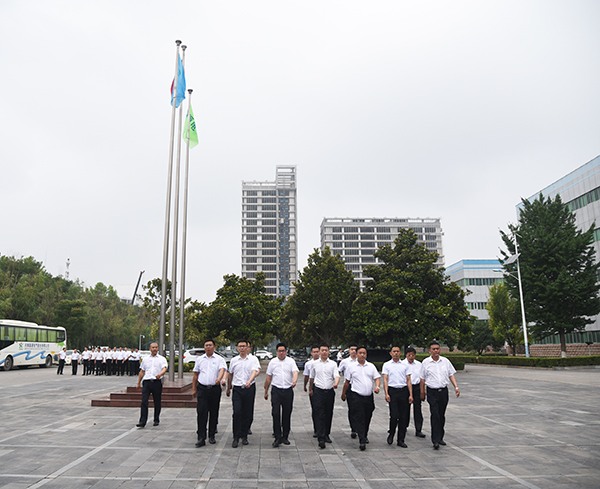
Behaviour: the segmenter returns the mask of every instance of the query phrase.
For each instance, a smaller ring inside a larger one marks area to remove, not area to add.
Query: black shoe
[[[215,432],[215,434],[218,434],[218,429],[216,429]]]
[[[387,442],[390,446],[393,442],[394,438],[394,434],[389,434],[387,438]]]
[[[407,448],[407,445],[403,442],[405,441],[402,441],[398,440],[397,445],[398,446],[403,448]]]
[[[362,451],[366,450],[366,444],[363,443],[359,445],[360,450]]]
[[[313,438],[317,438],[318,436],[319,435],[315,432],[313,432]]]
[[[251,430],[249,429],[247,433],[248,435],[252,435],[253,434]]]
[[[216,442],[215,438],[216,437],[213,436],[209,437],[209,443],[211,444],[215,444]]]
[[[237,448],[238,446],[239,439],[235,438],[234,438],[232,442],[232,448]]]
[[[439,443],[439,445],[446,446],[446,442],[444,440],[440,440]]]
[[[275,438],[279,438],[274,434],[276,433],[272,433],[272,437]]]
[[[351,432],[351,437],[352,439],[356,439],[357,437],[357,433],[355,432]]]
[[[272,447],[277,448],[278,448],[280,444],[280,440],[276,438],[272,443]]]
[[[368,444],[369,444],[369,441],[368,437],[365,436],[365,443]]]
[[[242,440],[242,444],[244,445],[248,445],[249,443],[247,437],[243,437]]]
[[[285,445],[290,445],[290,442],[288,438],[286,437],[284,437],[279,441]]]
[[[434,443],[433,445],[433,449],[436,450],[440,449],[439,448],[439,443]]]
[[[420,438],[424,438],[427,436],[421,432],[416,432],[415,436]]]
[[[206,445],[205,439],[201,439],[196,442],[195,447],[201,447]]]
[[[326,447],[325,441],[319,441],[319,446],[322,450],[323,449]]]
[[[139,423],[135,425],[137,426],[136,427],[140,428],[144,428],[145,427],[145,423]]]
[[[159,426],[160,422],[158,421],[154,421],[153,426]]]
[[[328,443],[332,443],[332,441],[330,437],[329,436],[328,434],[325,438],[325,442]]]

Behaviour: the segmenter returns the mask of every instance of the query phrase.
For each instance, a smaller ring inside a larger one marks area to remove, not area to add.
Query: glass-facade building
[[[444,266],[444,260],[442,245],[442,230],[439,218],[324,218],[321,224],[321,251],[328,245],[334,254],[338,254],[344,259],[346,268],[351,271],[363,290],[365,284],[370,278],[364,275],[363,270],[365,266],[378,264],[379,260],[373,256],[379,247],[386,244],[392,245],[401,228],[411,228],[417,235],[418,241],[426,246],[428,250],[437,252],[439,256],[435,266]]]
[[[297,280],[297,209],[296,166],[276,166],[276,181],[242,181],[242,276],[253,280],[257,272],[263,272],[266,277],[265,283],[266,293],[275,296],[288,296],[294,293],[293,282]]]

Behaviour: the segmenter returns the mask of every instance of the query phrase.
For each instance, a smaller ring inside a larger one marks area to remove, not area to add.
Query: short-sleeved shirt
[[[77,361],[79,360],[81,355],[80,354],[79,352],[74,352],[71,356],[71,360],[73,361]]]
[[[347,378],[347,370],[357,363],[357,360],[350,357],[349,357],[341,361],[339,368],[339,372],[344,375],[345,378]]]
[[[82,359],[85,360],[89,360],[91,356],[91,354],[89,350],[85,350],[82,354]]]
[[[303,371],[303,375],[310,378],[310,373],[312,366],[313,362],[314,364],[314,359],[310,359],[305,363]]]
[[[351,391],[363,396],[370,396],[373,392],[373,383],[375,379],[380,378],[380,375],[375,366],[371,363],[367,361],[361,365],[358,361],[350,366],[346,371],[346,378],[351,384]]]
[[[220,369],[228,370],[225,360],[219,355],[213,353],[210,357],[205,353],[196,359],[193,371],[198,373],[198,383],[202,385],[209,386],[215,385],[217,378],[218,378]]]
[[[398,388],[407,387],[407,375],[411,375],[409,369],[407,365],[401,361],[396,362],[392,359],[384,363],[382,371],[383,374],[388,376],[388,387]],[[411,379],[411,383],[415,383]]]
[[[252,370],[260,372],[260,364],[257,358],[254,356],[247,355],[243,360],[241,356],[237,356],[231,359],[229,372],[233,374],[232,382],[233,386],[245,386],[252,374]],[[255,380],[251,383],[254,384]]]
[[[314,385],[318,388],[327,390],[332,389],[336,378],[340,377],[336,362],[328,358],[324,363],[320,358],[319,360],[314,361],[311,367],[310,378],[313,379]]]
[[[149,356],[144,359],[140,368],[144,371],[144,375],[143,380],[155,380],[157,375],[161,372],[162,369],[168,366],[166,358],[158,354],[155,356]]]
[[[447,358],[440,356],[436,363],[431,356],[423,360],[421,375],[427,387],[434,389],[444,388],[448,385],[450,376],[454,375],[456,371],[451,362]]]
[[[59,354],[59,359],[61,360],[65,360],[66,358],[66,352],[64,351],[60,351]]]
[[[271,384],[274,386],[281,389],[287,389],[292,387],[294,372],[299,372],[296,362],[290,357],[286,356],[282,362],[277,356],[269,361],[266,374],[272,376]]]
[[[415,359],[411,364],[406,358],[401,362],[407,365],[411,376],[411,380],[412,384],[419,384],[421,379],[421,372],[422,366],[421,362]]]

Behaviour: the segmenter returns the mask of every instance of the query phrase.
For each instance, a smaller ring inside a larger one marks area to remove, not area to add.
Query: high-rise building
[[[479,319],[488,320],[489,316],[486,309],[489,295],[489,287],[495,284],[503,281],[503,277],[502,266],[497,259],[466,259],[455,263],[446,268],[446,272],[452,282],[456,283],[465,291],[471,292],[465,299],[466,304],[471,314]]]
[[[370,278],[364,275],[363,270],[365,266],[376,264],[380,261],[373,256],[378,247],[387,244],[392,245],[401,228],[410,228],[417,234],[419,242],[424,244],[431,251],[436,251],[439,255],[436,265],[443,266],[444,260],[442,249],[442,230],[439,218],[324,218],[321,224],[321,251],[328,245],[334,254],[338,254],[344,259],[347,269],[351,271],[363,290],[365,284]]]
[[[263,272],[266,277],[265,285],[267,293],[274,296],[288,296],[294,293],[293,282],[297,280],[297,205],[296,166],[276,166],[276,181],[242,181],[242,277],[254,279],[257,272]]]

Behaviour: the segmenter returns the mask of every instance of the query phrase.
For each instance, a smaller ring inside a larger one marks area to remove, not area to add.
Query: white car
[[[258,350],[253,354],[260,360],[269,360],[273,358],[273,354],[270,352],[266,350]]]
[[[196,349],[191,349],[184,352],[184,354],[183,359],[184,363],[195,363],[197,358],[202,355],[206,353],[204,348],[194,348]],[[224,356],[217,352],[215,352],[216,355],[220,356]],[[228,364],[229,358],[224,358]]]

